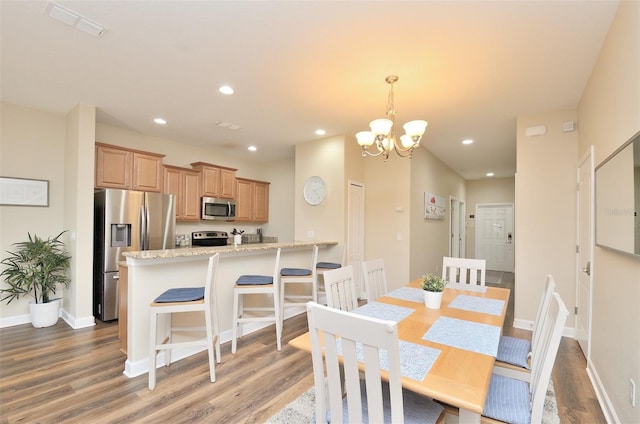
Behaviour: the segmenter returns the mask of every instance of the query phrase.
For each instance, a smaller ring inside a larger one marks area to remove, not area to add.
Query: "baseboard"
[[[31,323],[30,313],[21,315],[12,316],[0,319],[0,328],[2,328],[20,325],[27,324]]]
[[[68,325],[74,329],[86,328],[87,327],[95,326],[95,318],[92,316],[81,318],[77,318],[66,311],[67,310],[61,309],[61,317]]]
[[[148,373],[149,369],[149,360],[148,357],[134,362],[127,359],[125,363],[124,375],[130,378],[136,377]],[[171,355],[173,363],[180,360],[205,350],[205,348],[191,347],[193,348],[177,348],[172,351]],[[243,325],[243,331],[245,335],[258,331],[274,324],[272,323],[263,323],[257,322]],[[289,318],[306,312],[306,308],[302,307],[289,308],[285,312],[284,320]],[[220,343],[223,344],[232,340],[232,330],[230,329],[220,333]],[[164,366],[164,356],[160,355],[157,362],[157,367]]]
[[[513,326],[515,328],[521,329],[529,331],[532,331],[533,327],[533,321],[527,320],[518,319],[514,319]],[[571,338],[575,339],[575,327],[564,327],[563,331],[562,336]]]
[[[587,374],[593,387],[600,406],[605,417],[607,423],[613,423],[620,424],[620,421],[610,400],[595,368],[589,359],[587,362]]]

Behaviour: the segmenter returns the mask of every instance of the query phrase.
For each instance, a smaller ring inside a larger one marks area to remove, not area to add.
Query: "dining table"
[[[437,309],[426,308],[424,301],[424,293],[420,285],[422,279],[418,278],[405,286],[395,289],[376,299],[366,303],[351,312],[356,314],[394,321],[398,326],[401,378],[403,388],[459,408],[459,423],[479,423],[483,411],[508,305],[510,289],[489,286],[479,291],[471,291],[449,288],[444,289],[441,307]],[[307,332],[291,340],[289,344],[298,349],[311,352],[310,334]],[[382,376],[386,379],[386,372],[382,370]]]

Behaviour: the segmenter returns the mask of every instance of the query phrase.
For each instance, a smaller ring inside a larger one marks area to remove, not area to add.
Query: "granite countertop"
[[[324,247],[338,244],[337,241],[294,241],[290,242],[266,243],[247,244],[235,245],[207,247],[186,247],[174,249],[123,252],[123,256],[129,259],[143,260],[160,259],[185,258],[197,256],[205,256],[217,253],[225,254],[226,253],[247,253],[265,250],[269,250],[293,248],[309,247],[316,245],[320,247]]]

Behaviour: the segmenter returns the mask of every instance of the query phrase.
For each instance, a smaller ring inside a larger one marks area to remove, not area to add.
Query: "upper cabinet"
[[[164,194],[176,194],[176,219],[179,221],[196,221],[200,220],[200,172],[195,170],[173,166],[164,165]]]
[[[240,178],[236,178],[237,184],[236,213],[236,221],[263,222],[267,222],[269,217],[269,182]]]
[[[135,150],[96,142],[96,163],[95,186],[102,188],[113,188],[154,192],[161,192],[163,188],[163,181],[162,160],[165,155]]]
[[[209,197],[225,198],[234,199],[236,196],[236,169],[200,162],[191,163],[192,167],[200,172],[202,196]]]

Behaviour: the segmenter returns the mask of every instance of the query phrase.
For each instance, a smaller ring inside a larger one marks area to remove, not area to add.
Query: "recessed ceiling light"
[[[155,118],[154,121],[156,124],[163,125],[164,125],[168,122],[165,119],[161,118]]]
[[[315,131],[315,134],[318,135],[325,135],[326,133],[326,131],[322,129],[319,129]]]
[[[248,149],[249,151],[253,152],[257,151],[257,147],[255,146],[249,146]]]
[[[467,145],[471,144],[475,141],[471,139],[466,139],[462,141],[462,144]]]
[[[232,87],[225,85],[224,85],[219,88],[219,92],[220,92],[223,94],[230,95],[234,93],[234,91]]]
[[[486,173],[486,176],[489,177],[493,177],[494,175],[494,173],[493,172],[490,172]]]

